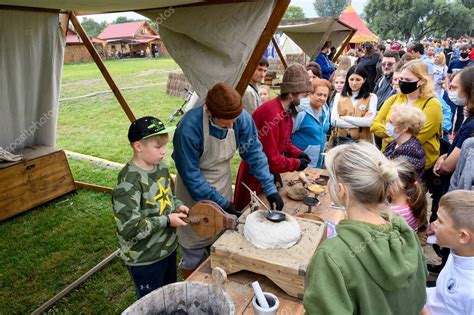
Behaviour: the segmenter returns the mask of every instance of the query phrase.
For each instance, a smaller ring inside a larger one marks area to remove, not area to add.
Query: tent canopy
[[[359,44],[367,41],[372,42],[378,42],[378,37],[373,34],[367,27],[360,17],[350,4],[341,14],[339,18],[341,21],[357,30],[357,31],[349,43],[354,43]]]
[[[326,41],[330,41],[334,47],[340,46],[344,41],[354,30],[353,28],[334,17],[327,17],[323,18],[316,18],[300,20],[283,23],[277,28],[294,41],[305,53],[313,59],[315,58]]]
[[[54,92],[45,100],[23,95],[19,91],[30,90],[34,91],[26,80],[11,81],[5,74],[17,71],[13,68],[0,72],[1,91],[15,91],[15,93],[0,93],[0,110],[13,114],[7,117],[16,128],[7,128],[13,132],[6,137],[0,137],[0,146],[6,147],[13,141],[20,138],[19,131],[28,129],[30,121],[38,121],[46,111],[57,110],[63,49],[65,43],[61,41],[57,12],[67,13],[67,11],[104,13],[134,10],[151,19],[160,21],[160,35],[171,56],[179,65],[201,99],[205,97],[209,89],[218,82],[225,82],[243,92],[249,80],[280,20],[289,4],[290,0],[257,0],[253,1],[219,0],[202,1],[184,0],[104,0],[100,1],[80,0],[0,0],[0,12],[6,16],[14,14],[18,21],[31,21],[27,29],[4,19],[0,31],[0,39],[5,33],[12,37],[9,45],[0,45],[0,64],[7,65],[26,64],[47,64],[42,60],[33,60],[28,52],[32,49],[20,49],[23,44],[31,46],[35,42],[25,37],[25,29],[37,40],[39,30],[49,30],[42,33],[51,35],[51,45],[36,46],[34,56],[53,60],[54,70],[39,67],[35,77],[55,76],[54,84],[49,89]],[[35,144],[54,143],[56,117],[50,118],[53,133],[49,133],[41,143],[32,143],[22,138],[16,149]],[[132,120],[128,106],[111,78],[107,79],[106,72],[105,77],[128,116]],[[21,96],[25,106],[21,107],[17,104]],[[0,126],[7,126],[3,118],[0,118]],[[35,13],[45,19],[34,19]],[[26,54],[14,54],[18,49]],[[43,104],[48,104],[47,108],[39,110]],[[36,89],[40,84],[34,84]],[[102,73],[107,71],[101,68]]]

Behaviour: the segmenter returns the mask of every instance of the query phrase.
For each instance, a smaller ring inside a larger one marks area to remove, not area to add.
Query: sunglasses
[[[390,62],[386,62],[388,63],[382,63],[380,64],[384,67],[391,67],[396,63]]]

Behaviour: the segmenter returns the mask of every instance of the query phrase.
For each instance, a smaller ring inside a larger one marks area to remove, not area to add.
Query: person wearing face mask
[[[331,89],[331,85],[329,81],[322,79],[316,79],[312,81],[313,90],[310,95],[310,106],[306,106],[303,112],[298,113],[294,120],[292,140],[293,144],[308,155],[311,161],[308,167],[319,168],[323,167],[323,157],[322,155],[325,150],[326,144],[326,134],[330,128],[329,113],[329,109],[326,103]]]
[[[425,284],[426,278],[425,259],[416,234],[403,217],[390,211],[387,201],[388,192],[397,185],[400,179],[397,162],[388,160],[374,145],[363,141],[336,147],[328,152],[325,162],[330,176],[327,186],[332,202],[344,208],[348,218],[339,222],[336,227],[337,235],[322,242],[310,262],[307,269],[303,302],[306,314],[362,314],[366,315],[393,314],[420,314],[426,300]]]
[[[404,104],[420,108],[424,113],[426,117],[425,125],[417,137],[423,145],[426,157],[425,169],[432,168],[439,155],[440,147],[439,138],[442,132],[442,111],[440,102],[436,99],[434,91],[434,85],[428,73],[428,67],[420,60],[413,60],[403,65],[398,84],[401,92],[392,96],[385,102],[372,123],[370,130],[377,136],[383,139],[382,146],[382,151],[385,151],[386,146],[393,140],[388,135],[385,125],[389,121],[392,114],[392,106],[400,104]]]
[[[364,140],[372,142],[373,138],[369,128],[375,116],[377,103],[377,96],[371,92],[367,80],[368,75],[365,68],[357,65],[352,67],[347,74],[346,81],[342,93],[336,94],[331,112],[331,124],[334,128],[334,133],[331,137],[329,145],[334,146],[343,143],[358,140]]]
[[[463,99],[458,97],[458,93],[451,88],[451,83],[454,79],[455,75],[460,71],[470,65],[474,64],[474,62],[469,59],[469,55],[470,49],[469,45],[464,45],[460,47],[460,54],[459,59],[456,59],[450,62],[445,80],[445,88],[446,92],[443,96],[443,98],[451,108],[452,116],[452,123],[454,124],[453,133],[454,136],[458,131],[464,119],[463,110],[464,102],[463,104]]]
[[[235,89],[227,84],[219,83],[210,89],[206,97],[205,104],[188,111],[178,125],[173,140],[174,150],[172,156],[175,162],[177,171],[175,194],[182,202],[190,208],[198,201],[210,200],[216,203],[228,213],[239,215],[232,201],[232,175],[230,165],[230,161],[238,149],[242,159],[246,162],[252,173],[258,179],[271,207],[279,209],[283,209],[283,201],[277,190],[265,155],[262,150],[262,145],[256,138],[257,130],[251,116],[243,108],[241,96]],[[177,232],[182,255],[180,266],[186,278],[208,256],[208,248],[217,238],[202,239],[188,226]]]
[[[287,172],[300,171],[304,170],[311,161],[310,157],[295,146],[292,142],[291,137],[293,126],[292,116],[310,106],[310,102],[309,93],[313,91],[309,75],[305,67],[299,64],[292,64],[285,70],[280,88],[280,95],[277,97],[263,104],[254,112],[253,117],[258,130],[258,138],[254,140],[262,142],[263,147],[263,151],[267,157],[270,170],[274,175],[277,186],[282,186],[283,184],[279,174]],[[240,210],[244,209],[250,201],[250,195],[248,191],[241,183],[243,182],[248,185],[251,189],[259,193],[261,192],[261,185],[246,161],[242,161],[240,165],[235,187],[234,202],[237,209]]]
[[[322,78],[328,80],[331,76],[335,69],[334,65],[330,59],[328,59],[328,55],[330,52],[331,46],[331,42],[325,42],[325,43],[317,57],[315,61],[320,65],[321,70],[322,74]]]
[[[388,158],[392,160],[398,157],[404,157],[414,166],[420,179],[423,173],[425,165],[425,155],[422,144],[416,137],[425,124],[426,119],[425,115],[420,109],[413,106],[409,106],[400,104],[392,107],[392,114],[388,122],[385,127],[388,136],[394,140],[388,144],[383,154]]]

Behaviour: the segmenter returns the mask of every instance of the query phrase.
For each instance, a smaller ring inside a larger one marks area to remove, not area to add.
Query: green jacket
[[[420,314],[426,299],[425,283],[427,275],[425,261],[417,236],[401,216],[393,214],[390,219],[390,223],[382,225],[375,225],[349,220],[344,220],[339,223],[336,228],[338,235],[323,242],[310,263],[306,277],[306,287],[304,297],[304,306],[307,314],[341,315],[348,314],[378,315],[399,314]]]
[[[147,172],[135,166],[132,162],[128,162],[126,166],[119,172],[117,186],[113,189],[112,197],[113,209],[116,227],[116,232],[122,257],[126,264],[135,266],[152,264],[165,258],[177,248],[176,228],[167,227],[167,216],[183,203],[172,195],[169,170],[162,164],[156,165],[154,169]]]

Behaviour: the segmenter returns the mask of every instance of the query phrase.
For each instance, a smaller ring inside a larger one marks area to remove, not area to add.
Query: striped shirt
[[[416,219],[413,215],[413,213],[409,205],[405,204],[407,205],[391,205],[390,207],[392,211],[404,217],[409,226],[416,232],[418,228],[417,220]]]

